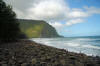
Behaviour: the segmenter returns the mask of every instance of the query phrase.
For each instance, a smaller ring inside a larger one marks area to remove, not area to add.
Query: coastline
[[[59,49],[54,47],[43,45],[40,44],[30,40],[21,40],[17,42],[8,43],[4,44],[0,44],[0,64],[1,66],[5,65],[7,66],[11,65],[20,66],[29,66],[27,65],[32,66],[100,66],[100,57],[96,56],[97,57],[88,56],[84,54],[80,53],[76,53],[67,51],[63,49]]]
[[[85,38],[81,38],[83,37],[79,38],[75,37],[76,38],[33,38],[29,40],[31,40],[44,45],[55,47],[60,49],[64,49],[68,51],[77,53],[81,53],[85,54],[89,56],[100,56],[100,45],[98,44],[100,44],[99,40],[100,42],[100,37],[98,38],[89,38],[91,37]]]

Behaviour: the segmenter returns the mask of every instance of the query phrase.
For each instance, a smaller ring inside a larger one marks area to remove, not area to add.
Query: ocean
[[[32,38],[31,40],[36,42],[42,44],[55,47],[58,48],[67,50],[71,52],[82,53],[87,54],[85,55],[89,55],[92,56],[90,55],[95,56],[100,56],[100,37],[70,37],[66,38]]]

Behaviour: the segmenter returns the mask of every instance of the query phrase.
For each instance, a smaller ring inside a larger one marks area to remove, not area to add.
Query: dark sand
[[[0,44],[0,66],[100,66],[100,57],[96,57],[88,56],[84,54],[80,53],[77,53],[69,52],[63,49],[60,49],[52,47],[39,44],[32,41],[26,40],[21,40],[17,42],[8,43],[4,44]]]

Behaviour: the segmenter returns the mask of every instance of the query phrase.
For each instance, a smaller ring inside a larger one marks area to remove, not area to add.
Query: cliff
[[[58,37],[62,37],[60,36],[59,36],[54,27],[53,27],[44,21],[40,20],[32,20],[22,19],[18,19],[19,25],[22,33],[25,34],[26,37],[31,38],[47,38]]]

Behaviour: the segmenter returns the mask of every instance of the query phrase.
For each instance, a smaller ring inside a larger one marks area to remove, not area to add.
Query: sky
[[[95,36],[100,35],[100,21],[99,23],[100,19],[100,0],[4,0],[7,4],[11,5],[13,9],[17,15],[17,18],[24,19],[29,19],[40,20],[44,20],[51,25],[57,30],[58,34],[59,34],[66,37],[81,36]]]

